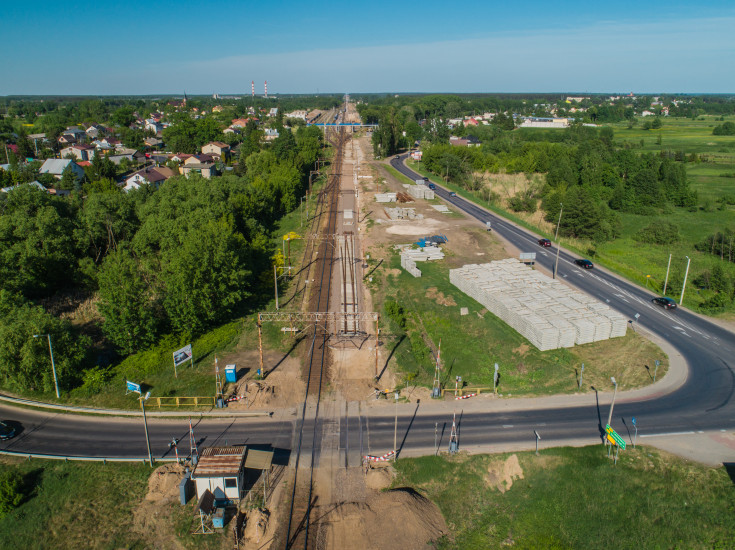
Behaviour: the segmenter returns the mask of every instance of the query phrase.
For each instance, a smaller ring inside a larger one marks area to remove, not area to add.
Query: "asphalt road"
[[[637,324],[668,342],[683,356],[691,370],[686,382],[672,393],[644,400],[616,403],[612,425],[621,435],[628,436],[632,428],[629,418],[636,416],[641,436],[735,429],[735,374],[732,369],[735,355],[735,335],[713,323],[684,309],[670,312],[651,304],[652,294],[602,269],[582,270],[573,263],[575,256],[561,249],[557,275],[577,288],[607,303],[630,319],[640,313]],[[585,404],[518,411],[488,412],[458,404],[456,408],[460,448],[498,451],[520,445],[531,446],[535,429],[542,435],[544,447],[573,440],[599,442],[608,413],[609,399],[598,400],[593,392]],[[64,455],[141,457],[146,455],[142,419],[77,416],[0,406],[0,418],[11,421],[20,431],[14,439],[0,443],[0,449]],[[292,449],[296,415],[281,410],[268,419],[196,419],[194,430],[199,444],[268,444],[280,449]],[[362,454],[380,455],[393,448],[394,420],[392,407],[349,413],[350,406],[339,417],[341,460],[348,465],[357,465]],[[435,442],[446,450],[451,430],[452,416],[449,406],[440,411],[433,404],[400,405],[397,434],[399,447],[406,456],[433,453]],[[436,192],[439,197],[484,224],[490,220],[494,232],[521,251],[537,253],[536,263],[552,272],[556,249],[539,247],[537,236],[459,197],[451,197],[447,190],[437,185]],[[169,443],[172,437],[181,438],[180,450],[188,455],[188,421],[154,419],[148,418],[153,456],[170,456]],[[390,162],[394,167],[413,180],[421,178],[402,164],[405,157]],[[303,454],[311,456],[310,437]],[[609,392],[613,387],[598,389]],[[308,429],[313,421],[307,420]]]

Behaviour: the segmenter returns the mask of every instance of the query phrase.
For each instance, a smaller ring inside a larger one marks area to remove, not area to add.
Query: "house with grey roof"
[[[41,174],[51,174],[57,179],[61,179],[65,171],[71,170],[78,181],[85,177],[84,169],[70,159],[46,159],[38,172]]]

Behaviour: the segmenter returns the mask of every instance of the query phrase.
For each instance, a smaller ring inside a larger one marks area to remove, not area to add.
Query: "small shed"
[[[246,446],[230,446],[226,447],[211,447],[204,449],[191,476],[196,486],[196,491],[198,500],[208,490],[213,493],[216,500],[239,500],[244,489],[244,475]]]

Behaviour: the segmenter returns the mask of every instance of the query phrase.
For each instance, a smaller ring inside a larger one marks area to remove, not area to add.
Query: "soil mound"
[[[248,511],[244,522],[243,539],[250,542],[259,543],[267,539],[270,513],[267,509],[263,508],[264,509],[252,509]]]
[[[517,455],[513,454],[504,461],[491,463],[488,468],[488,473],[485,479],[486,483],[490,486],[494,486],[502,493],[510,489],[515,479],[523,479],[523,471],[519,463]]]
[[[323,521],[325,548],[331,550],[350,548],[380,548],[384,550],[421,550],[431,547],[431,542],[448,533],[448,529],[439,509],[430,501],[411,489],[398,489],[372,494],[365,503],[350,502],[337,505]]]
[[[156,468],[149,478],[148,483],[148,491],[146,495],[145,500],[153,502],[159,502],[178,499],[179,493],[179,485],[185,472],[184,465],[175,464],[167,464]]]
[[[394,477],[394,473],[390,467],[384,468],[372,468],[367,471],[365,483],[367,487],[374,490],[382,490],[388,488],[391,484]]]

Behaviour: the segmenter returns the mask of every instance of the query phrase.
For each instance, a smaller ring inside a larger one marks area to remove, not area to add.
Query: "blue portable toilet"
[[[227,382],[237,382],[237,375],[236,364],[231,364],[226,366],[225,371],[225,377]]]

